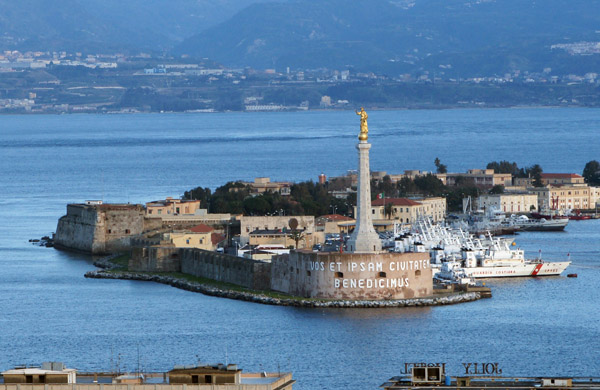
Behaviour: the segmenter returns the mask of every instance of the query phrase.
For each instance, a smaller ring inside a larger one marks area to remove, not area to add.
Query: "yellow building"
[[[296,240],[292,237],[290,228],[286,228],[278,230],[270,229],[257,229],[249,234],[249,246],[259,246],[282,245],[287,248],[296,246]],[[313,244],[313,232],[310,232],[297,228],[301,235],[301,237],[298,243],[298,249],[311,248]]]
[[[175,199],[171,197],[168,197],[164,200],[159,200],[146,203],[146,215],[150,217],[157,217],[177,215],[188,215],[195,214],[200,208],[200,200],[189,200]]]
[[[597,193],[595,188],[591,188],[586,185],[564,185],[560,186],[548,185],[549,186],[529,189],[531,192],[537,195],[539,210],[551,209],[560,210],[590,209],[595,207]]]
[[[269,177],[259,177],[255,178],[254,182],[242,182],[242,184],[250,187],[250,192],[254,194],[261,194],[267,192],[277,192],[284,196],[290,195],[292,183],[290,182],[271,182]]]
[[[434,197],[432,198],[421,198],[417,199],[399,198],[395,198],[377,199],[372,202],[371,207],[372,217],[375,225],[384,220],[392,220],[401,223],[412,223],[420,216],[430,217],[436,222],[443,220],[446,214],[446,199],[441,197]]]
[[[451,186],[455,186],[460,176],[468,179],[472,179],[475,185],[483,187],[492,187],[496,185],[500,185],[507,186],[512,184],[512,174],[508,173],[494,173],[494,169],[471,169],[464,173],[440,173],[434,174],[446,185]]]
[[[303,231],[308,235],[312,236],[315,230],[315,220],[314,216],[242,216],[240,219],[240,245],[244,245],[249,243],[250,233],[259,230],[272,230],[276,231],[285,229],[289,230],[290,228],[289,224],[291,219],[295,219],[298,223],[297,229]],[[282,242],[270,242],[275,244],[279,244]],[[265,242],[267,245],[269,242]]]
[[[168,241],[178,248],[196,248],[214,252],[220,242],[224,240],[224,236],[214,232],[214,229],[209,226],[201,224],[184,231],[176,231],[164,234],[163,239]]]

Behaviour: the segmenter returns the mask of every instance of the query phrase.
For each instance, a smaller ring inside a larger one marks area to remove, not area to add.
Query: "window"
[[[307,276],[311,276],[311,271],[307,270],[306,273],[307,271]]]
[[[158,212],[159,215],[163,214],[162,213],[162,209],[159,209]]]
[[[112,233],[111,229],[108,229],[108,234],[111,234]]]
[[[130,234],[130,229],[126,229],[125,232],[126,234]]]
[[[190,240],[188,239],[186,239],[186,244],[189,244],[190,242]]]
[[[202,244],[203,244],[203,239],[199,239],[199,243]]]
[[[151,209],[147,211],[149,212],[147,213],[152,214],[152,211],[154,210]]]
[[[372,214],[375,214],[375,209],[372,209]]]

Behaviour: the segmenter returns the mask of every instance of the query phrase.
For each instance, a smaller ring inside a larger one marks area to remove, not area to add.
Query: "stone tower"
[[[355,253],[376,253],[381,251],[381,241],[373,226],[371,206],[370,176],[369,153],[371,145],[367,142],[368,138],[367,115],[363,108],[357,114],[361,116],[361,129],[357,146],[359,160],[358,175],[358,182],[356,226],[354,231],[351,236],[346,245],[347,251]]]

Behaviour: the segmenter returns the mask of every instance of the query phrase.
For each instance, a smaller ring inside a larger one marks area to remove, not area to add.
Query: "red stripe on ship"
[[[532,270],[531,276],[537,276],[537,275],[541,269],[543,265],[541,262],[540,264],[536,265],[536,266],[533,271]]]

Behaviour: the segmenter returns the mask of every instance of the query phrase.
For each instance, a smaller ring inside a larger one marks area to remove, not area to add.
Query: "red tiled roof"
[[[421,205],[421,203],[405,198],[388,198],[384,199],[377,199],[372,201],[372,206],[382,206],[386,205],[391,204],[395,206],[416,206]]]
[[[198,233],[209,233],[213,231],[214,229],[211,227],[207,225],[203,224],[199,224],[189,229],[193,232]]]
[[[583,178],[583,177],[577,174],[569,173],[542,173],[541,176],[543,178],[549,179],[556,178],[554,179],[565,178]]]
[[[217,233],[212,233],[211,237],[211,241],[213,245],[217,245],[218,244],[226,238],[225,235]]]

